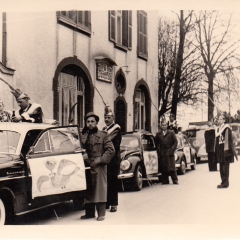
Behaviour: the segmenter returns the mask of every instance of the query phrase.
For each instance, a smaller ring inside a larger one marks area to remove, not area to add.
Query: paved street
[[[240,223],[240,183],[239,178],[240,172],[240,162],[236,162],[230,166],[230,187],[227,189],[217,189],[217,186],[220,182],[220,172],[209,172],[207,163],[199,164],[194,172],[190,170],[184,175],[179,177],[180,185],[162,185],[156,182],[151,186],[146,185],[140,192],[119,192],[119,204],[118,211],[114,213],[107,212],[105,221],[99,222],[93,219],[85,220],[79,220],[79,217],[84,214],[84,210],[78,211],[74,210],[72,204],[69,203],[53,207],[26,215],[18,217],[15,222],[15,225],[66,225],[86,227],[93,226],[99,227],[104,225],[113,226],[125,225],[127,227],[135,225],[137,227],[147,227],[144,225],[158,226],[160,227],[181,226],[189,228],[189,232],[197,226],[222,226],[225,228],[229,225],[233,226]],[[58,214],[59,220],[57,220],[54,211]],[[221,227],[217,231],[224,231]]]

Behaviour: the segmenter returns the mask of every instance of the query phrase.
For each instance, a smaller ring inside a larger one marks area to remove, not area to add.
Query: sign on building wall
[[[112,81],[112,70],[113,68],[111,64],[104,61],[97,61],[96,66],[97,64],[97,80],[99,80],[109,82],[111,83]]]

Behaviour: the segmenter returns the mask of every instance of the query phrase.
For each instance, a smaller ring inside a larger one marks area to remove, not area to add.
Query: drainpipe
[[[2,21],[3,19],[2,24],[2,63],[5,67],[6,66],[7,60],[7,38],[6,23],[6,13],[5,11],[2,15]]]

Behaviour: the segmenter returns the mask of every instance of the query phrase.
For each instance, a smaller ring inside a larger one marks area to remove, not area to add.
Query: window
[[[114,42],[116,47],[118,47],[122,49],[127,50],[132,48],[132,11],[122,10],[124,11],[119,10],[115,11],[114,9],[113,11],[109,11],[109,37],[110,41]]]
[[[82,128],[84,124],[85,102],[85,87],[83,78],[80,76],[76,76],[69,74],[61,72],[59,75],[59,108],[60,106],[59,113],[59,121],[61,125],[67,125],[70,123],[69,122],[73,124],[77,124]]]
[[[137,12],[138,20],[138,56],[143,58],[146,59],[147,59],[148,55],[147,46],[147,13],[144,11],[139,11]]]
[[[134,125],[135,130],[145,130],[145,120],[146,122],[145,115],[146,117],[145,108],[145,95],[143,91],[139,88],[138,88],[136,92],[135,101],[134,112],[135,110],[135,127]]]
[[[87,33],[91,34],[91,11],[60,11],[59,13],[58,11],[57,17],[58,21],[63,23],[81,30]]]
[[[148,135],[143,135],[142,138],[142,144],[144,149],[147,150],[155,148],[155,145],[153,137]]]

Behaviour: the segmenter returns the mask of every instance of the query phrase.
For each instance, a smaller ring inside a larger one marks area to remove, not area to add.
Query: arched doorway
[[[116,100],[114,106],[115,104],[115,121],[121,128],[121,132],[126,132],[127,130],[127,104],[124,98],[119,96]]]
[[[86,113],[93,110],[93,87],[91,77],[89,72],[85,65],[81,61],[75,57],[71,57],[63,60],[58,66],[53,80],[54,102],[54,107],[53,111],[54,113],[54,118],[59,121],[61,125],[68,125],[70,121],[70,123],[74,124],[78,124],[81,129],[84,125],[84,117]]]
[[[137,82],[137,83],[134,90],[133,102],[134,106],[133,107],[134,111],[133,124],[134,131],[138,130],[142,130],[151,131],[151,102],[150,91],[148,86],[146,82],[142,79]]]

